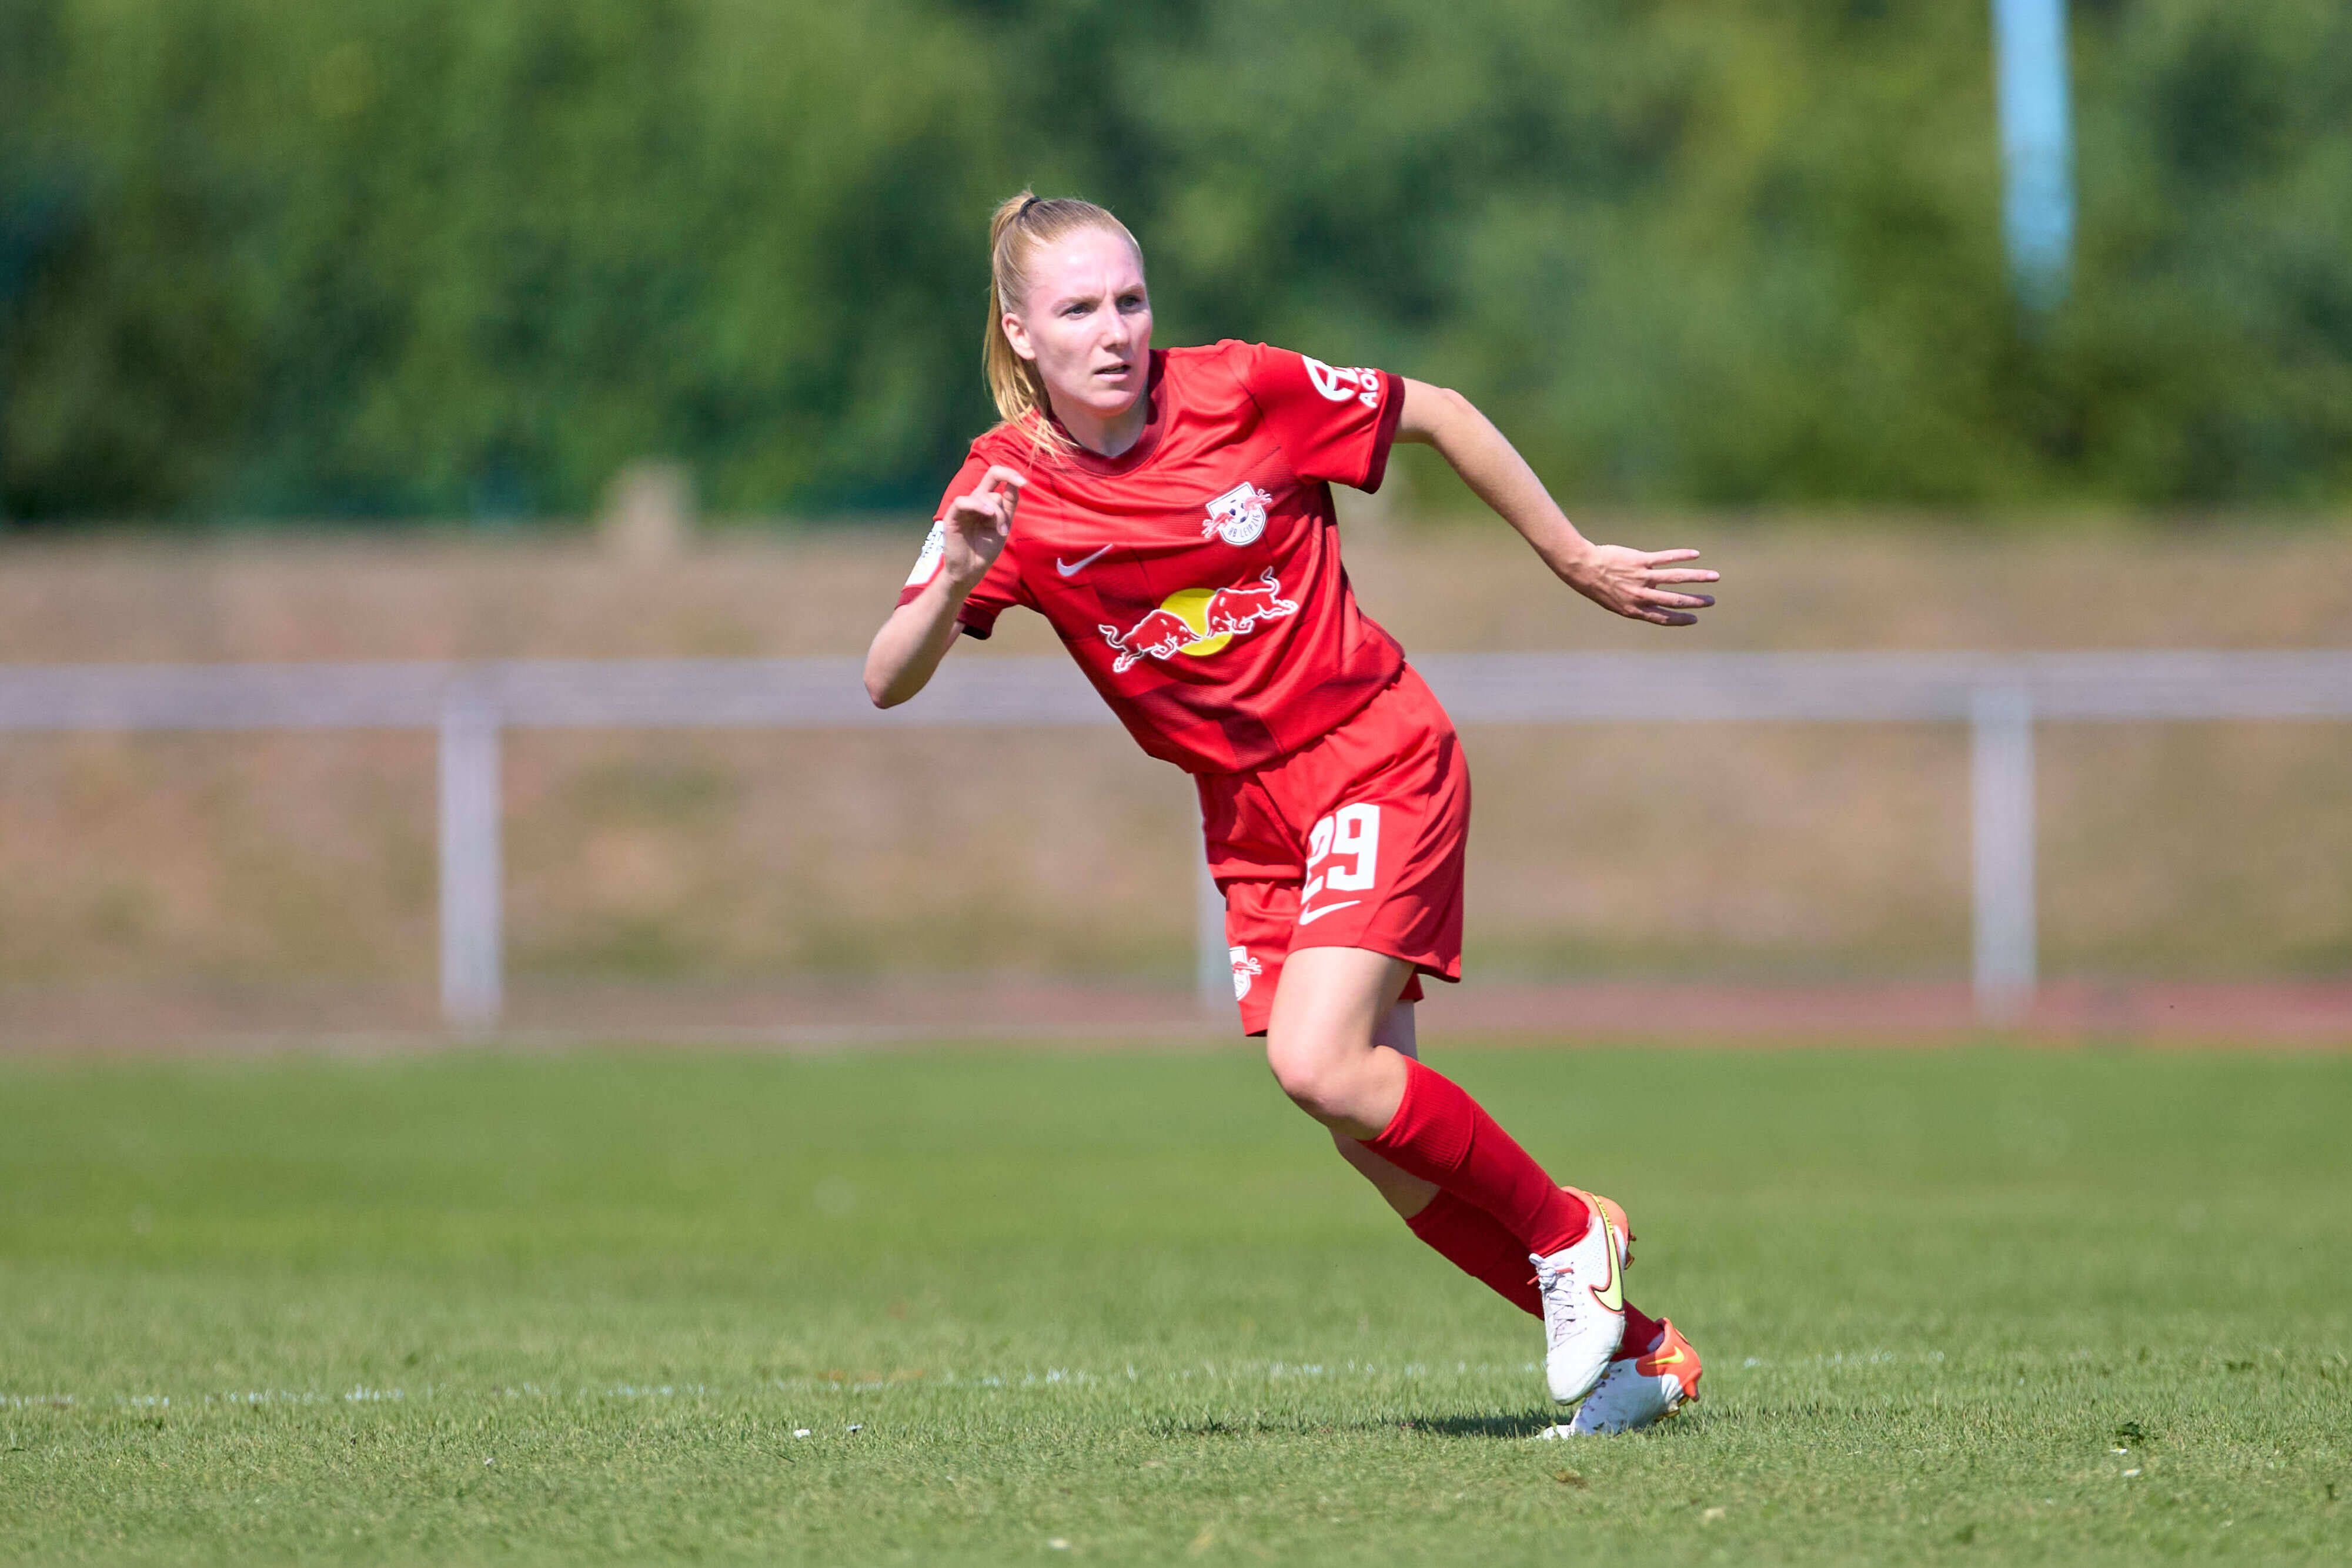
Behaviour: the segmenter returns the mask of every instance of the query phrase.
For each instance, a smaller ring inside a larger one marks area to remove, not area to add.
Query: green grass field
[[[1243,1053],[1055,1054],[966,1050],[811,1058],[626,1054],[0,1066],[0,1554],[13,1561],[595,1561],[1271,1563],[2329,1561],[2352,1554],[2352,1058],[2107,1054],[1437,1051],[1556,1171],[1623,1198],[1643,1239],[1631,1294],[1682,1323],[1708,1361],[1704,1403],[1656,1433],[1564,1445],[1526,1440],[1546,1422],[1533,1326],[1420,1249]]]

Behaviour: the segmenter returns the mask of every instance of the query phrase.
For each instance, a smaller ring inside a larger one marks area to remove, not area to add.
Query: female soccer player
[[[1622,1301],[1627,1237],[1622,1209],[1553,1180],[1464,1090],[1417,1060],[1413,1016],[1423,977],[1458,980],[1469,779],[1455,731],[1394,640],[1360,611],[1340,561],[1329,484],[1377,489],[1393,441],[1430,444],[1559,578],[1608,611],[1662,625],[1688,625],[1713,601],[1683,586],[1717,580],[1685,549],[1650,553],[1587,542],[1500,432],[1456,392],[1372,369],[1339,369],[1285,350],[1234,341],[1155,351],[1141,250],[1124,225],[1099,205],[1022,193],[994,213],[985,371],[1003,422],[974,443],[865,666],[868,695],[886,708],[915,695],[961,633],[984,639],[1008,606],[1040,612],[1142,747],[1196,776],[1211,869],[1223,894],[1243,1028],[1264,1037],[1274,1077],[1428,1245],[1545,1322],[1547,1385],[1559,1404],[1581,1403],[1576,1430],[1622,1430],[1661,1418],[1696,1393],[1699,1362],[1679,1333]]]

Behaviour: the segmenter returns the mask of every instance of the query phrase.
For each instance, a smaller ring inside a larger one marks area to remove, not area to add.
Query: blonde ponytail
[[[1027,265],[1035,249],[1090,227],[1108,228],[1125,237],[1141,260],[1141,249],[1122,223],[1105,207],[1076,198],[1041,199],[1026,188],[996,207],[990,223],[991,276],[982,365],[992,395],[1004,425],[1028,428],[1038,447],[1064,447],[1070,444],[1052,421],[1048,392],[1037,365],[1016,353],[1002,326],[1008,301],[1025,302],[1028,291]]]

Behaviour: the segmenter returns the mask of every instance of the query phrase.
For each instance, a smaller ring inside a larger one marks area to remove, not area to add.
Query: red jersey
[[[1144,750],[1197,774],[1250,770],[1319,738],[1357,714],[1400,674],[1404,659],[1398,643],[1360,612],[1341,563],[1329,484],[1376,490],[1383,474],[1403,398],[1398,379],[1371,369],[1337,369],[1286,350],[1227,340],[1152,352],[1148,425],[1135,445],[1115,460],[1085,451],[1038,451],[1028,434],[1001,426],[978,439],[940,507],[972,490],[992,463],[1008,465],[1027,477],[1010,540],[958,615],[965,632],[985,639],[1003,609],[1023,604],[1043,614]],[[898,602],[914,599],[940,570],[942,528],[935,525]]]

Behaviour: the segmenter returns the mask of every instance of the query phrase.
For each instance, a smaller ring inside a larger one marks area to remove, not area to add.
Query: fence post
[[[2061,303],[2068,289],[2074,224],[2067,0],[1992,0],[1997,102],[2004,171],[2004,235],[2014,287],[2028,307],[2044,311]]]
[[[1191,856],[1197,867],[1196,895],[1196,996],[1202,1013],[1213,1016],[1225,1012],[1234,1003],[1233,969],[1225,927],[1226,904],[1195,843],[1190,845]]]
[[[484,1031],[498,1023],[502,1006],[501,897],[502,870],[499,715],[487,695],[461,682],[445,698],[439,727],[439,865],[440,988],[444,1019],[451,1029],[468,1033]]]
[[[2013,1023],[2024,1018],[2032,1004],[2037,977],[2035,785],[2032,703],[2025,690],[2006,686],[1983,686],[1974,691],[1971,704],[1974,947],[1973,967],[1975,998],[1979,1019],[1989,1023]]]

